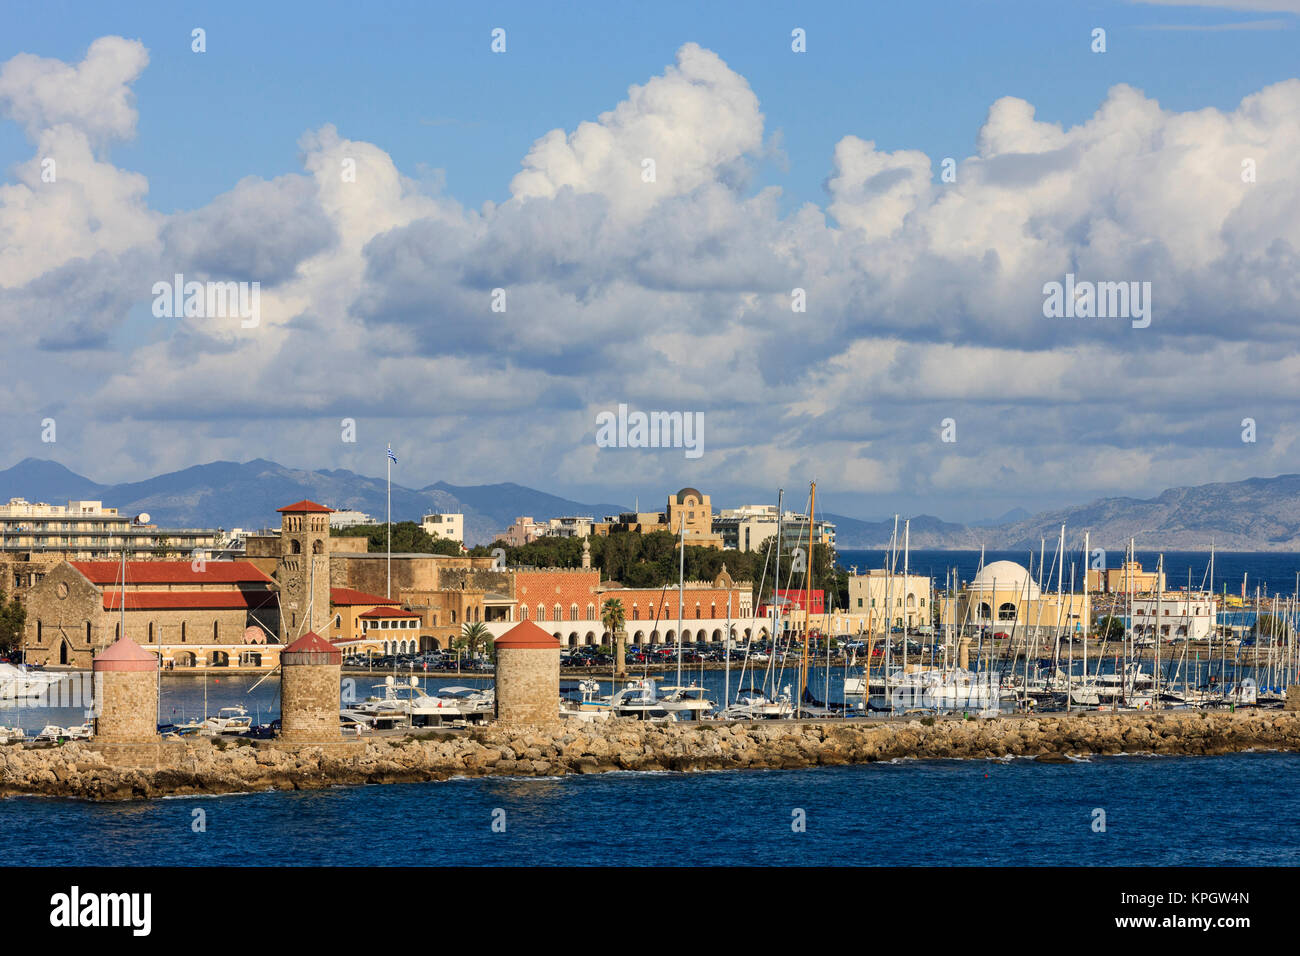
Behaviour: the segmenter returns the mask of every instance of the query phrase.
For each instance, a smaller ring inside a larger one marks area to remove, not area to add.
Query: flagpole
[[[386,518],[387,540],[387,557],[386,566],[387,574],[386,597],[391,600],[391,469],[392,459],[391,444],[389,444],[386,457],[387,471],[387,511]]]

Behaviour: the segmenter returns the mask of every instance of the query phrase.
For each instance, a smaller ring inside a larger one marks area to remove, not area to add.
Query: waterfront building
[[[124,593],[121,562],[63,562],[52,570],[24,596],[27,613],[23,642],[24,659],[34,664],[88,668],[94,655],[122,637],[122,622],[125,618],[125,636],[159,657],[164,666],[261,666],[275,662],[263,659],[278,636],[278,608],[273,580],[247,561],[127,561]]]
[[[433,513],[424,515],[421,524],[422,529],[431,536],[453,541],[464,546],[464,515],[460,513]]]
[[[931,625],[934,620],[932,579],[926,575],[896,572],[882,568],[848,576],[849,614],[870,620],[869,629],[904,627],[910,630]]]
[[[211,554],[222,545],[223,533],[213,529],[165,529],[149,523],[147,514],[134,517],[122,514],[115,508],[105,508],[99,500],[70,500],[65,507],[40,502],[32,503],[22,498],[11,498],[7,504],[0,506],[0,554],[29,556],[43,554],[74,560],[111,559],[125,551],[131,558],[192,556],[197,550]]]
[[[1145,595],[1131,599],[1131,635],[1138,638],[1156,638],[1167,641],[1191,640],[1195,641],[1206,640],[1214,630],[1216,617],[1216,603],[1213,595],[1201,592],[1173,591],[1155,595]]]
[[[1085,593],[1042,592],[1026,568],[1012,561],[996,561],[985,566],[974,578],[940,600],[941,626],[955,630],[965,627],[985,631],[992,635],[1047,637],[1057,634],[1081,634],[1090,620],[1090,596]]]

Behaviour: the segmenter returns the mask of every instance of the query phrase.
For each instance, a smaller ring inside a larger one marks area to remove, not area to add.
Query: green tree
[[[1273,641],[1284,640],[1290,636],[1291,630],[1289,623],[1282,617],[1270,614],[1261,614],[1257,619],[1252,630],[1256,637],[1266,637]]]
[[[476,655],[481,644],[486,645],[490,643],[491,635],[485,624],[481,622],[466,622],[463,626],[461,637],[468,652],[472,656]]]
[[[14,651],[21,645],[26,618],[26,610],[15,593],[6,600],[3,592],[0,592],[0,652],[7,653]]]
[[[464,552],[458,542],[428,534],[422,526],[412,521],[403,521],[392,523],[392,552],[397,553],[424,553],[457,556]],[[332,534],[339,537],[365,537],[368,541],[367,550],[371,553],[384,553],[388,546],[388,524],[375,524],[371,525],[358,525],[346,528],[333,530]]]
[[[1106,615],[1097,620],[1096,631],[1098,639],[1109,641],[1119,641],[1123,639],[1125,628],[1123,620],[1112,615]]]
[[[626,617],[625,612],[621,599],[611,598],[604,602],[601,609],[601,621],[607,635],[612,635],[614,639],[616,668],[615,673],[621,675],[626,673],[625,660],[625,649],[626,633],[624,629]]]

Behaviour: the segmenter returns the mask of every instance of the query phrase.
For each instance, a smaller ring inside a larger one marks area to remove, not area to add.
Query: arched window
[[[562,606],[557,602],[554,606],[554,620],[558,621],[562,620]]]
[[[981,620],[988,620],[991,616],[991,606],[986,602],[981,602],[979,606],[978,615]]]
[[[546,619],[545,607],[542,603],[537,606],[537,621],[545,621]]]
[[[313,543],[313,554],[318,555],[323,554],[323,541],[320,539],[316,539]]]
[[[695,619],[701,619],[702,615],[701,606],[698,601],[695,606]]]
[[[579,619],[579,609],[577,603],[572,603],[570,609],[570,619],[575,621]]]
[[[632,607],[632,620],[640,620],[640,613],[638,605],[634,603]]]
[[[596,618],[596,612],[595,605],[590,602],[587,606],[587,621],[594,621]]]
[[[297,539],[291,540],[290,549],[292,554],[296,555],[301,553],[301,543]]]
[[[1016,606],[1010,602],[1005,602],[1000,605],[998,609],[998,617],[999,621],[1014,621],[1016,618]]]
[[[529,610],[527,605],[520,604],[520,621],[527,621],[529,618]],[[436,618],[435,623],[436,625]]]
[[[214,620],[213,625],[213,643],[219,643],[219,622]]]

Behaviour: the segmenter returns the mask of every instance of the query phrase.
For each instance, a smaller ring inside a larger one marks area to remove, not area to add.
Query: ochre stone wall
[[[286,665],[282,669],[282,726],[280,737],[286,740],[326,740],[341,739],[339,714],[340,710],[340,664],[302,665]]]
[[[95,723],[96,740],[144,741],[157,739],[157,719],[158,697],[157,675],[155,671],[110,671],[95,672],[95,691],[97,715]]]
[[[495,694],[497,717],[500,722],[518,724],[544,724],[559,721],[559,648],[518,648],[498,647],[497,653]]]

